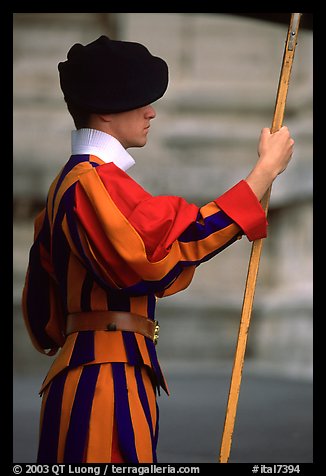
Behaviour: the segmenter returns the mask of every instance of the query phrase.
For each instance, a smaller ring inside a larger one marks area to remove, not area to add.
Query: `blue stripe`
[[[125,363],[119,363],[113,362],[112,367],[114,384],[115,404],[115,415],[117,424],[119,447],[125,461],[129,463],[139,463],[135,445],[135,440],[128,399],[128,392],[125,373]]]
[[[118,290],[114,289],[109,289],[107,292],[107,301],[108,309],[118,311],[130,312],[130,298],[123,290],[122,292]]]
[[[193,223],[182,233],[178,239],[178,241],[186,243],[187,242],[197,241],[201,240],[218,231],[234,223],[232,219],[222,211],[218,211],[218,212],[212,215],[205,218],[203,224],[198,221]],[[201,217],[200,212],[197,219],[197,221]]]
[[[93,286],[94,281],[92,277],[91,278],[90,273],[87,273],[84,279],[82,287],[80,301],[81,311],[86,312],[91,311],[91,294]]]
[[[155,384],[159,395],[160,395],[160,386],[168,395],[168,391],[166,386],[165,383],[162,371],[158,361],[156,350],[156,348],[154,344],[150,339],[146,338],[145,340],[150,359],[152,368],[155,376],[156,380]]]
[[[184,267],[181,264],[181,262],[179,262],[159,281],[143,281],[145,280],[139,282],[134,285],[124,288],[124,292],[131,296],[141,296],[149,294],[154,294],[157,292],[161,291],[171,285],[178,276],[183,270]]]
[[[129,364],[134,365],[139,365],[143,364],[143,360],[140,352],[136,338],[133,332],[126,331],[122,331],[122,333],[125,349],[127,354],[128,362]]]
[[[239,232],[238,234],[233,237],[227,242],[222,246],[216,250],[215,250],[211,253],[205,256],[205,257],[198,261],[196,261],[190,262],[192,261],[187,262],[186,266],[193,265],[198,266],[203,263],[211,259],[219,253],[221,252],[229,246],[236,241],[237,241],[238,237],[239,236],[243,233]]]
[[[84,162],[89,160],[89,155],[72,155],[68,161],[65,165],[62,171],[58,181],[56,185],[55,190],[53,195],[52,206],[52,220],[53,218],[54,208],[54,204],[57,193],[66,175],[77,165],[81,162]]]
[[[162,290],[167,289],[171,286],[184,269],[189,266],[198,266],[203,263],[209,260],[216,255],[222,251],[236,241],[241,232],[233,237],[227,242],[225,244],[199,260],[189,261],[181,261],[176,264],[161,280],[157,281],[141,281],[131,286],[124,288],[124,292],[129,294],[131,296],[137,296],[149,294],[153,294]]]
[[[94,331],[82,331],[78,333],[74,346],[73,352],[69,362],[69,367],[76,367],[92,361],[95,359],[94,340]]]
[[[41,431],[38,450],[37,463],[43,464],[48,463],[58,463],[57,456],[60,425],[60,421],[62,401],[64,387],[67,375],[67,371],[63,371],[56,376],[51,382],[48,395],[45,406]]]
[[[149,296],[148,294],[147,305],[147,312],[148,318],[154,320],[155,316],[156,300],[156,298],[154,294],[150,294]]]
[[[89,422],[94,394],[99,371],[100,369],[100,364],[90,365],[83,368],[76,392],[70,419],[69,427],[66,440],[63,463],[82,463],[88,435],[89,426]]]
[[[53,228],[52,243],[52,254],[51,259],[53,264],[55,275],[60,287],[61,297],[62,303],[65,307],[65,311],[67,311],[67,274],[70,252],[70,248],[64,233],[62,229],[62,223],[65,211],[62,202],[61,202],[57,212]]]
[[[159,407],[156,399],[156,425],[154,435],[154,445],[155,449],[157,447],[159,432]]]
[[[138,392],[139,396],[146,418],[150,432],[152,444],[152,448],[153,462],[156,463],[157,461],[156,449],[157,437],[159,435],[154,435],[150,409],[146,392],[144,384],[141,373],[141,368],[137,366],[134,370],[136,379]]]

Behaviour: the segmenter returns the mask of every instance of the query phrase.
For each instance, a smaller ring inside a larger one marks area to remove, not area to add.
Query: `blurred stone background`
[[[154,105],[157,112],[146,148],[129,150],[137,162],[129,173],[154,195],[167,194],[179,195],[200,206],[218,196],[247,175],[257,158],[256,150],[261,128],[271,124],[287,26],[229,14],[145,13],[14,13],[13,18],[14,138],[14,251],[13,260],[14,294],[13,298],[14,360],[14,376],[17,380],[38,374],[40,383],[52,360],[38,354],[31,345],[22,320],[20,305],[21,294],[33,232],[33,218],[43,206],[49,185],[70,154],[70,133],[74,123],[67,112],[59,85],[57,63],[66,59],[67,52],[74,42],[85,44],[104,34],[116,38],[144,43],[152,53],[165,58],[170,67],[170,82],[166,95]],[[313,158],[312,83],[312,30],[301,29],[292,74],[284,123],[288,125],[296,142],[293,160],[285,173],[279,176],[273,187],[269,213],[269,236],[264,244],[244,369],[290,378],[312,380],[312,162]],[[230,368],[234,353],[251,244],[244,238],[199,268],[190,287],[177,295],[159,301],[157,316],[162,326],[158,351],[163,368],[169,372],[181,366]]]

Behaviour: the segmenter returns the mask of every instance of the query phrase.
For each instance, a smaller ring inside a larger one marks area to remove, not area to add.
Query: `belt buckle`
[[[159,324],[157,320],[154,321],[155,325],[153,341],[155,345],[157,345],[159,337],[159,334],[160,328]]]

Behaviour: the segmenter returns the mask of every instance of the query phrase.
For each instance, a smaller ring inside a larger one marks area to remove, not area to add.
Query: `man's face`
[[[156,113],[151,104],[143,107],[124,112],[107,115],[108,119],[106,132],[116,138],[126,149],[130,147],[143,147],[146,143],[150,125],[150,120],[156,117]]]

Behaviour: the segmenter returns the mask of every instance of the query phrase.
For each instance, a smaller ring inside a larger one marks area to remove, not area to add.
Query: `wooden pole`
[[[219,461],[221,463],[227,463],[229,458],[235,421],[245,355],[248,334],[252,310],[259,265],[262,250],[263,238],[253,242],[249,264],[243,302],[241,318],[231,380],[223,433]],[[288,30],[278,88],[273,119],[271,129],[271,133],[278,131],[282,126],[287,94],[296,45],[301,13],[292,13]],[[261,200],[261,204],[267,215],[271,190],[271,186]]]

